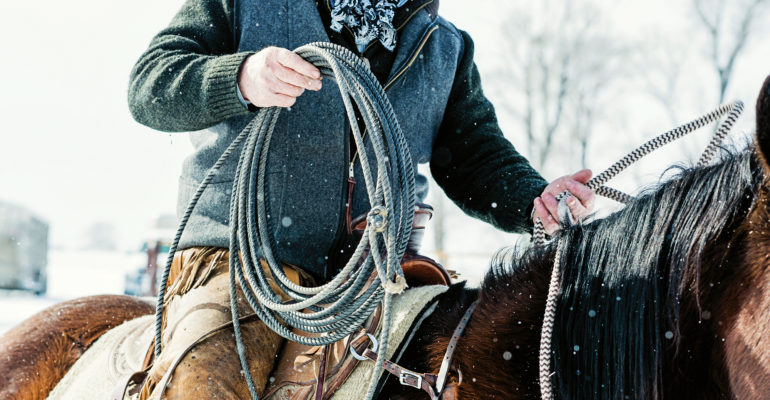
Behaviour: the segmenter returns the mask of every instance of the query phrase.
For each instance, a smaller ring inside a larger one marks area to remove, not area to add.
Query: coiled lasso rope
[[[715,133],[697,163],[699,167],[707,165],[715,155],[719,146],[730,132],[735,122],[743,111],[744,105],[740,100],[724,105],[699,118],[656,137],[640,146],[594,178],[588,181],[586,185],[597,194],[624,203],[631,201],[633,197],[617,190],[603,186],[609,180],[638,160],[665,145],[679,139],[692,132],[717,120],[723,115],[728,114]],[[542,400],[553,400],[553,392],[551,384],[551,346],[553,327],[555,321],[556,303],[560,290],[559,280],[560,274],[560,260],[563,241],[558,240],[548,292],[541,335],[539,362],[539,376]],[[538,219],[533,235],[533,241],[535,246],[541,247],[547,245],[545,231],[542,223]],[[566,191],[558,195],[560,219],[562,223],[568,223],[569,213],[564,201],[571,194]]]
[[[407,286],[399,263],[405,251],[410,234],[414,215],[414,171],[409,148],[384,91],[375,77],[361,59],[343,47],[327,43],[310,43],[294,51],[317,67],[324,77],[335,80],[339,88],[360,157],[367,192],[372,206],[362,238],[348,263],[329,283],[316,287],[305,287],[294,284],[285,274],[281,264],[276,258],[267,219],[265,176],[270,143],[281,109],[276,107],[262,109],[235,139],[207,174],[186,209],[171,248],[160,286],[156,310],[155,353],[157,359],[161,351],[161,322],[168,277],[171,264],[184,228],[200,196],[228,157],[242,145],[233,185],[230,208],[230,290],[232,315],[238,354],[252,398],[257,399],[257,393],[247,364],[236,301],[237,284],[241,287],[245,298],[261,320],[282,337],[309,346],[320,346],[333,343],[355,332],[382,303],[382,328],[380,332],[377,368],[381,368],[387,346],[392,296],[401,293]],[[371,162],[365,150],[366,144],[356,121],[354,103],[360,112],[368,131],[368,142],[374,150],[375,159]],[[293,300],[286,304],[269,285],[261,264],[262,259],[267,264],[276,284]],[[379,374],[374,373],[366,398],[373,396]],[[366,283],[374,274],[376,282],[367,288]],[[296,334],[292,329],[313,335]]]

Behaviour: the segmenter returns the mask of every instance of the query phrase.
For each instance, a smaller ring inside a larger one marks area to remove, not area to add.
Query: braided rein
[[[696,165],[700,167],[707,165],[717,153],[718,148],[727,136],[744,109],[744,104],[740,101],[735,101],[721,106],[697,119],[662,134],[650,140],[637,148],[597,176],[588,181],[586,185],[598,195],[609,198],[624,204],[632,201],[633,197],[618,190],[604,186],[604,184],[637,161],[658,149],[718,120],[721,116],[728,115],[715,132]],[[541,334],[539,361],[541,397],[544,400],[553,400],[554,396],[552,386],[551,377],[555,372],[551,373],[551,344],[556,312],[556,303],[560,290],[560,263],[563,241],[557,238],[557,246],[549,286]],[[571,194],[565,190],[556,197],[559,204],[560,223],[569,223],[569,212],[565,201]],[[543,247],[547,245],[545,230],[541,221],[537,219],[532,239],[535,247]]]

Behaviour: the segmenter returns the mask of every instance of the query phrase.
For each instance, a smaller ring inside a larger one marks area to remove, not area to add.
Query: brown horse
[[[725,155],[719,163],[706,167],[682,169],[675,178],[645,193],[624,209],[604,219],[566,229],[556,240],[563,242],[561,287],[552,343],[552,385],[558,399],[749,399],[770,398],[770,269],[770,81],[768,77],[757,101],[757,141],[750,149]],[[555,246],[500,255],[479,290],[470,290],[460,283],[441,296],[436,310],[424,321],[402,353],[401,365],[415,371],[437,373],[452,333],[467,307],[478,298],[478,306],[457,346],[444,399],[540,399],[538,352],[548,282],[555,255]],[[0,399],[43,399],[62,375],[89,344],[112,325],[152,311],[148,305],[129,298],[110,297],[93,301],[85,300],[50,308],[0,338]],[[382,377],[380,399],[425,399],[425,393],[399,384],[396,379]],[[229,384],[245,385],[236,373]]]
[[[566,230],[556,240],[562,241],[560,293],[551,349],[552,385],[557,399],[770,399],[770,174],[770,76],[761,90],[757,105],[757,141],[749,150],[724,156],[720,163],[707,167],[682,169],[675,178],[645,193],[624,209],[604,219]],[[467,307],[478,298],[480,302],[455,351],[453,369],[444,399],[540,399],[538,358],[541,326],[555,250],[553,245],[545,250],[531,249],[523,254],[501,255],[477,292],[455,285],[442,299],[435,314],[426,320],[405,352],[401,365],[412,370],[436,373],[455,326]],[[426,395],[388,378],[382,399],[421,399]]]
[[[105,332],[127,321],[153,312],[155,308],[145,301],[127,296],[103,295],[72,300],[55,305],[29,318],[0,337],[0,399],[6,400],[19,399],[46,399],[53,388],[88,347]]]

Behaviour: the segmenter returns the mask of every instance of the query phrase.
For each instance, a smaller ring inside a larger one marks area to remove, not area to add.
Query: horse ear
[[[759,94],[756,107],[756,129],[758,153],[763,160],[766,169],[770,171],[770,76],[768,76]]]

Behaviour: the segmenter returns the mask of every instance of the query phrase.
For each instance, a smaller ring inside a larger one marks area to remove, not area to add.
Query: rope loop
[[[266,174],[269,148],[281,108],[262,108],[234,140],[207,174],[187,207],[172,245],[161,283],[156,310],[155,355],[160,356],[163,303],[171,264],[183,231],[192,212],[203,192],[228,158],[236,151],[240,152],[233,183],[230,207],[230,296],[237,351],[252,398],[257,399],[257,392],[247,365],[236,300],[237,288],[241,288],[243,296],[261,320],[275,332],[285,338],[308,346],[321,346],[336,342],[356,331],[373,313],[381,303],[383,311],[378,360],[384,360],[391,320],[390,309],[392,295],[402,293],[407,286],[399,263],[407,247],[413,222],[415,198],[413,160],[406,140],[384,90],[362,59],[343,47],[329,43],[317,42],[300,47],[294,52],[319,68],[323,76],[336,82],[346,111],[354,142],[357,147],[369,203],[377,206],[367,215],[368,222],[363,235],[350,260],[331,281],[316,287],[304,287],[292,282],[284,272],[282,263],[277,259],[271,231],[268,225]],[[292,300],[285,303],[271,286],[263,267],[264,262],[281,292],[289,296]],[[355,111],[360,113],[369,135],[362,135]],[[378,374],[374,374],[366,398],[373,397]],[[376,284],[366,285],[372,275],[377,275]]]

